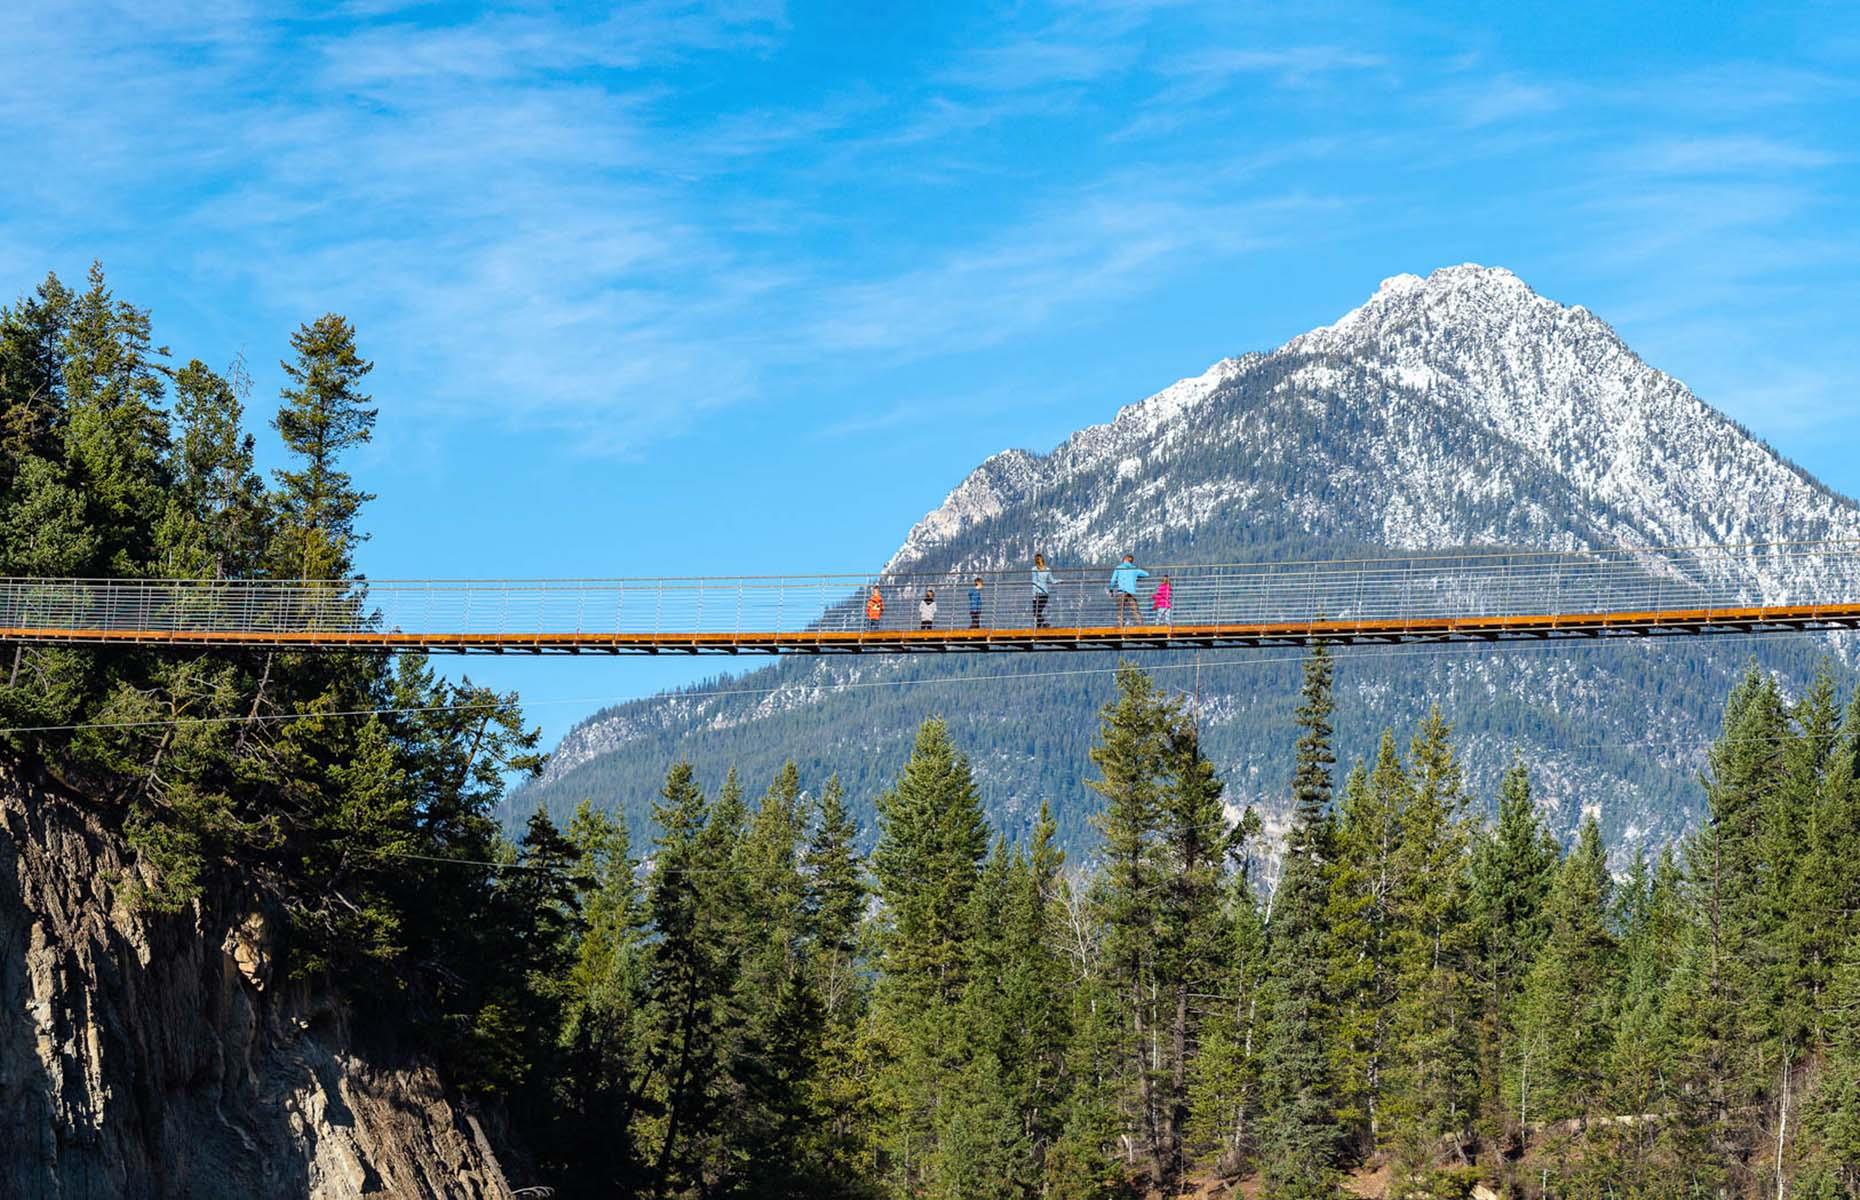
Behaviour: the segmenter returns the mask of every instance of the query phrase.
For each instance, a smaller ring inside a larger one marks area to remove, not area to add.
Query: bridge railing
[[[0,634],[53,630],[225,633],[619,634],[754,633],[919,629],[926,597],[935,598],[934,629],[1027,629],[1036,624],[1031,568],[1018,566],[911,573],[552,580],[357,580],[343,581],[47,579],[0,579]],[[1171,622],[1177,626],[1232,625],[1340,620],[1391,621],[1523,615],[1558,616],[1860,603],[1860,541],[1571,552],[1500,551],[1282,563],[1148,565],[1133,606],[1112,594],[1113,566],[1058,567],[1040,620],[1050,627],[1087,629],[1156,620],[1155,589],[1166,575],[1172,587]],[[867,619],[867,600],[876,587],[883,606],[877,622]],[[981,579],[979,605],[971,610],[976,578]]]

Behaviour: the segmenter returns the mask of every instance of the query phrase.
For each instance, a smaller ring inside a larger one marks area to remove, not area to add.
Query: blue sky
[[[480,10],[448,5],[78,5],[25,2],[0,13],[0,290],[23,292],[49,268],[72,279],[101,257],[120,294],[154,308],[158,340],[216,365],[246,354],[267,416],[290,329],[329,309],[356,320],[381,413],[376,442],[354,467],[377,493],[363,565],[375,577],[604,575],[870,569],[975,462],[1006,445],[1039,447],[1225,355],[1270,347],[1361,302],[1384,276],[1470,260],[1511,267],[1545,295],[1596,310],[1640,352],[1842,491],[1860,494],[1860,228],[1860,14],[1838,4],[1296,5],[1088,0],[1059,4],[670,4]],[[595,705],[704,674],[703,664],[474,662],[473,675],[522,690],[552,738]]]

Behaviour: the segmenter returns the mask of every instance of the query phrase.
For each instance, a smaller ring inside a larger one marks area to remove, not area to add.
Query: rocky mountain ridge
[[[1860,507],[1823,486],[1635,353],[1594,313],[1540,297],[1512,272],[1470,264],[1388,279],[1363,306],[1270,352],[1225,359],[1073,435],[1045,455],[1009,449],[980,464],[906,535],[887,572],[1018,567],[1040,549],[1061,566],[1109,563],[1128,549],[1147,562],[1245,562],[1483,547],[1555,549],[1807,542],[1860,538]],[[570,731],[538,785],[512,799],[513,813],[540,802],[564,812],[583,796],[624,811],[640,833],[657,775],[680,754],[714,775],[735,764],[753,781],[791,755],[820,774],[836,770],[868,798],[892,773],[915,719],[943,712],[973,756],[994,816],[1012,831],[1045,799],[1054,803],[1074,848],[1090,845],[1084,752],[1107,682],[1101,673],[1036,680],[1046,663],[951,660],[789,661],[732,681],[720,696],[701,688],[609,709]],[[1595,810],[1620,848],[1675,836],[1697,811],[1696,771],[1729,680],[1753,657],[1791,682],[1805,679],[1824,660],[1845,671],[1851,644],[1844,639],[1726,640],[1348,656],[1342,666],[1339,724],[1349,753],[1366,753],[1381,727],[1406,725],[1437,700],[1458,729],[1475,785],[1486,790],[1514,752],[1537,768],[1540,801],[1562,828]],[[1263,653],[1144,657],[1164,673],[1194,670],[1209,744],[1224,768],[1234,804],[1281,805],[1294,668]],[[1768,552],[1731,565],[1732,577],[1753,596],[1777,595],[1794,575],[1816,569],[1814,554]],[[1082,673],[1109,667],[1082,655],[1065,662]]]
[[[1112,421],[1082,430],[1044,456],[1009,449],[986,460],[908,533],[887,571],[926,567],[979,527],[1093,472],[1139,484],[1139,495],[1157,496],[1172,485],[1166,465],[1194,446],[1244,441],[1257,427],[1221,398],[1250,379],[1273,375],[1272,392],[1305,395],[1307,411],[1324,416],[1332,395],[1361,407],[1444,409],[1551,474],[1594,513],[1584,529],[1557,528],[1545,506],[1518,492],[1516,475],[1481,463],[1442,464],[1436,456],[1390,453],[1388,443],[1371,443],[1365,462],[1343,465],[1347,481],[1397,495],[1376,528],[1349,534],[1391,550],[1447,549],[1483,545],[1575,549],[1626,545],[1685,546],[1860,536],[1860,511],[1691,393],[1681,381],[1647,365],[1593,312],[1543,298],[1507,269],[1465,265],[1384,280],[1373,297],[1332,324],[1298,336],[1274,352],[1227,359],[1119,411]],[[1114,562],[1120,546],[1155,541],[1158,531],[1095,506],[1075,517],[1049,521],[1050,547],[1078,561]],[[1446,495],[1486,502],[1524,501],[1522,522],[1481,528],[1424,516],[1421,501]],[[1221,495],[1205,489],[1189,502],[1248,502],[1245,479]],[[1408,487],[1399,478],[1424,462],[1427,469]],[[1313,536],[1327,531],[1315,517],[1307,523]]]

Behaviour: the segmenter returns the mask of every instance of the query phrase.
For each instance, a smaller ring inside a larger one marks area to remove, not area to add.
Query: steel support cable
[[[260,636],[305,633],[362,636],[427,630],[435,640],[497,635],[549,637],[558,629],[586,638],[722,633],[745,638],[865,630],[861,600],[872,585],[889,594],[891,613],[880,629],[912,629],[912,602],[934,587],[943,598],[935,628],[967,628],[967,592],[976,573],[984,579],[979,629],[1018,632],[1030,625],[1027,573],[1020,568],[863,574],[587,580],[231,581],[14,579],[0,593],[0,627],[15,641],[34,631]],[[1860,540],[1581,551],[1503,551],[1272,563],[1163,565],[1152,569],[1152,579],[1170,573],[1176,594],[1174,625],[1297,622],[1325,619],[1448,620],[1533,612],[1545,618],[1625,613],[1651,617],[1680,605],[1709,611],[1859,601]],[[1054,570],[1077,624],[1045,636],[1098,636],[1115,621],[1100,590],[1112,568]],[[588,599],[615,615],[611,631],[587,629]],[[703,598],[733,593],[734,604],[703,606]],[[650,593],[626,615],[622,595]],[[1770,595],[1758,594],[1758,568]]]
[[[96,722],[0,727],[0,735],[69,732],[93,729],[161,728],[181,725],[270,724],[304,720],[453,712],[494,712],[512,705],[496,701],[430,706],[385,706],[332,711],[149,719],[144,721]],[[1331,646],[1333,661],[1373,663],[1389,659],[1423,657],[1445,660],[1490,657],[1514,658],[1612,647],[1610,640],[1570,640],[1551,641]],[[905,679],[851,680],[814,689],[830,693],[878,688],[907,688],[961,684],[989,684],[1034,679],[1115,675],[1122,665],[1114,666]],[[1223,659],[1197,655],[1194,661],[1147,665],[1141,668],[1152,674],[1172,671],[1299,664],[1309,659],[1309,649],[1296,654],[1261,657],[1256,650],[1243,650]],[[770,687],[675,690],[658,694],[658,698],[684,700],[772,696],[797,685],[786,683]],[[518,699],[513,704],[520,709],[564,704],[608,706],[648,701],[655,697],[606,697]],[[1772,641],[1799,641],[1803,634],[1733,631],[1719,636],[1720,641],[1742,644]],[[1643,742],[1591,743],[1582,745],[1638,745],[1671,740],[1651,737]],[[1841,628],[1815,631],[1829,635],[1852,634],[1860,630]],[[1687,644],[1670,640],[1666,646]]]

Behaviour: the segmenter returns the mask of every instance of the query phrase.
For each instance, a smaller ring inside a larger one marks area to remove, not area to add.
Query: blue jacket
[[[1148,577],[1149,573],[1131,563],[1121,563],[1114,569],[1111,579],[1111,586],[1113,590],[1136,596],[1138,580]]]
[[[1054,581],[1053,574],[1050,569],[1036,569],[1031,572],[1032,589],[1035,593],[1041,595],[1049,595]]]
[[[983,606],[983,594],[981,588],[971,588],[968,593],[969,609],[970,613],[979,613]]]

